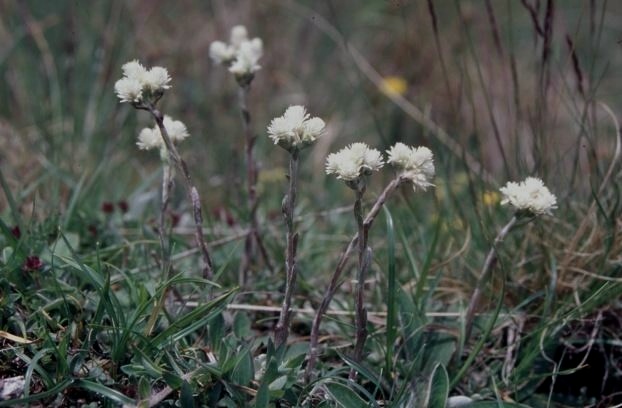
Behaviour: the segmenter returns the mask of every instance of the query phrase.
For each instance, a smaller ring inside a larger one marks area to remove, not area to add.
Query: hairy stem
[[[161,249],[161,264],[163,281],[168,280],[168,271],[170,267],[170,263],[169,240],[167,239],[166,226],[166,214],[170,198],[170,194],[173,184],[173,173],[171,167],[170,161],[168,157],[163,159],[162,189],[161,196],[161,201],[159,223],[158,230]]]
[[[305,373],[305,381],[310,382],[319,354],[319,332],[324,314],[325,314],[337,290],[342,283],[341,276],[346,265],[350,254],[358,243],[359,234],[357,233],[351,240],[342,253],[338,261],[322,300],[315,314],[312,324],[310,339],[310,345]],[[364,220],[364,227],[369,231],[375,219],[389,197],[405,179],[398,177],[388,184],[376,200],[372,208],[367,214]]]
[[[159,129],[168,152],[169,161],[176,165],[182,172],[188,196],[193,207],[193,213],[195,225],[195,239],[203,258],[203,277],[209,279],[213,277],[213,267],[208,248],[203,236],[202,221],[202,214],[199,194],[196,188],[193,184],[186,164],[179,154],[175,146],[172,142],[165,127],[163,122],[164,118],[161,112],[152,105],[148,105],[144,109],[148,110],[154,118]]]
[[[358,263],[357,276],[355,290],[355,316],[356,338],[354,352],[354,361],[359,362],[362,358],[365,343],[367,336],[367,316],[364,304],[364,293],[365,277],[370,261],[371,256],[368,256],[371,252],[367,245],[368,239],[368,231],[365,227],[362,211],[362,200],[365,190],[364,186],[356,190],[356,200],[354,206],[354,215],[358,229]],[[352,369],[349,376],[351,380],[356,378],[356,371]]]
[[[278,347],[286,343],[289,333],[291,299],[294,291],[297,275],[296,253],[298,240],[298,235],[294,228],[294,211],[296,199],[297,177],[299,161],[299,152],[295,150],[291,152],[289,166],[289,184],[288,191],[284,199],[282,209],[287,231],[286,236],[287,245],[285,256],[286,284],[284,298],[278,322],[275,328],[275,344]]]
[[[498,254],[498,247],[518,221],[516,214],[502,229],[496,237],[490,250],[485,260],[483,267],[468,305],[465,320],[465,333],[464,344],[468,341],[472,331],[474,314],[482,293],[483,287],[489,276],[492,269],[496,263]]]

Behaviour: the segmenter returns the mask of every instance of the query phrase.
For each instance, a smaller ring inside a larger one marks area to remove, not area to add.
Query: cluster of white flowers
[[[156,66],[149,69],[146,68],[136,60],[123,64],[122,68],[124,76],[115,83],[115,91],[121,102],[140,103],[144,97],[153,95],[157,93],[170,88],[170,84],[171,79],[166,69],[162,67]]]
[[[156,126],[153,128],[144,128],[139,134],[137,144],[140,150],[148,150],[156,148],[161,150],[165,149],[165,144],[159,128]],[[163,124],[172,142],[176,143],[180,142],[190,136],[184,123],[178,120],[174,120],[169,115],[164,115]]]
[[[257,63],[263,54],[263,41],[259,38],[249,39],[246,27],[239,25],[232,28],[230,38],[230,43],[228,44],[221,41],[215,41],[210,44],[209,55],[214,63],[228,65],[230,71],[238,78],[246,78],[251,77],[262,67]]]
[[[433,153],[426,147],[411,147],[398,142],[387,151],[389,158],[387,162],[395,166],[401,172],[401,176],[407,179],[412,183],[415,190],[418,188],[425,191],[428,187],[433,186],[430,180],[434,177],[435,169],[433,159]]]
[[[369,175],[374,171],[378,171],[383,167],[384,163],[382,155],[378,150],[369,148],[367,144],[363,143],[354,143],[336,153],[333,153],[328,156],[326,162],[326,174],[335,174],[337,178],[346,181],[354,181],[363,176]]]
[[[553,209],[557,208],[557,201],[555,197],[544,184],[540,178],[529,177],[521,182],[509,182],[499,190],[503,194],[502,205],[509,204],[514,207],[517,211],[525,211],[535,215],[550,214]]]
[[[269,136],[273,142],[289,151],[293,149],[301,149],[311,144],[324,133],[325,127],[325,122],[321,119],[317,117],[310,118],[310,116],[306,111],[305,107],[298,105],[288,107],[283,115],[272,120],[267,129]]]

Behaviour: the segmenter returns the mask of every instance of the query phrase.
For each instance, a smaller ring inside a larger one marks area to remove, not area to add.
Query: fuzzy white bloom
[[[138,148],[142,150],[150,150],[156,148],[162,148],[164,144],[161,136],[159,132],[152,128],[143,128],[139,134],[137,144]]]
[[[430,180],[434,177],[435,169],[433,159],[433,153],[426,147],[411,147],[401,143],[397,143],[387,151],[389,157],[388,162],[392,164],[402,172],[401,175],[406,178],[412,183],[415,190],[418,188],[424,190],[433,185]]]
[[[125,63],[122,67],[123,77],[115,83],[115,92],[122,102],[130,102],[137,103],[142,101],[144,97],[148,98],[155,92],[162,91],[171,87],[170,84],[171,79],[166,69],[158,66],[152,68],[148,70],[136,60]]]
[[[165,115],[163,122],[165,128],[171,140],[175,143],[180,142],[189,137],[189,134],[186,125],[182,122],[178,120],[173,120],[169,115]],[[158,133],[160,133],[159,130],[158,128]]]
[[[263,41],[259,38],[249,39],[247,30],[243,25],[232,27],[229,44],[219,41],[214,41],[210,46],[209,55],[213,62],[217,64],[224,64],[229,66],[229,71],[235,75],[240,85],[248,85],[253,78],[253,74],[262,68],[258,63],[263,54]]]
[[[134,60],[126,63],[122,66],[122,70],[125,77],[135,79],[142,83],[144,77],[148,71],[138,60]]]
[[[229,71],[238,76],[252,75],[262,67],[258,64],[258,61],[261,57],[263,53],[263,46],[262,41],[258,38],[256,38],[251,41],[243,41],[240,45],[236,55],[236,58],[229,68]]]
[[[551,210],[557,208],[557,201],[555,197],[544,184],[541,179],[533,177],[529,177],[521,182],[509,182],[499,190],[503,194],[502,205],[509,204],[519,211],[527,211],[535,215],[551,214]]]
[[[302,148],[312,143],[325,132],[325,122],[321,119],[316,117],[310,118],[304,106],[296,105],[288,107],[283,115],[272,120],[267,129],[269,136],[273,142],[288,150],[295,148]]]
[[[233,60],[234,60],[236,56],[236,52],[235,48],[221,41],[215,41],[210,44],[209,55],[211,60],[216,64],[228,63]]]
[[[335,174],[337,178],[346,181],[353,181],[358,179],[362,176],[369,175],[373,171],[378,171],[383,167],[384,163],[381,153],[378,150],[369,148],[365,143],[354,143],[336,153],[333,153],[328,156],[326,162],[326,174]]]
[[[143,128],[139,134],[137,144],[138,148],[142,150],[148,150],[156,148],[163,149],[165,148],[165,144],[162,135],[158,126],[157,125],[153,128]],[[178,143],[190,136],[184,123],[180,121],[172,119],[169,115],[165,115],[163,122],[165,128],[171,141],[174,143]]]
[[[140,81],[134,78],[125,77],[115,82],[115,91],[117,95],[121,102],[138,102],[142,99],[142,95],[143,87]]]
[[[170,88],[170,84],[171,79],[169,75],[167,70],[163,67],[155,66],[148,70],[143,76],[142,84],[146,88],[152,91],[157,91]]]
[[[230,43],[233,47],[237,49],[243,42],[248,40],[248,33],[246,27],[242,25],[236,25],[231,30],[230,39]]]

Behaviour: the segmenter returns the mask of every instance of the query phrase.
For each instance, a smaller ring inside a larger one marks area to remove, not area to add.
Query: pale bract
[[[364,176],[370,175],[374,171],[378,171],[383,167],[384,163],[381,153],[378,150],[369,148],[365,143],[354,143],[336,153],[333,153],[328,156],[326,162],[326,174],[335,174],[337,178],[346,181],[354,181]]]
[[[387,151],[389,158],[387,162],[395,166],[400,172],[400,176],[411,182],[415,190],[420,189],[425,191],[429,187],[434,185],[430,182],[435,174],[435,170],[433,158],[433,153],[426,147],[412,147],[398,142]]]
[[[303,148],[313,143],[318,137],[322,136],[325,130],[325,122],[321,119],[316,117],[310,118],[305,107],[299,105],[295,105],[287,108],[283,115],[272,120],[267,129],[269,137],[274,143],[288,150]]]
[[[541,179],[533,177],[529,177],[521,182],[508,182],[504,187],[500,188],[503,198],[501,202],[502,205],[509,204],[514,207],[517,211],[524,211],[535,215],[550,214],[553,209],[557,208],[557,203],[556,196],[550,192]]]

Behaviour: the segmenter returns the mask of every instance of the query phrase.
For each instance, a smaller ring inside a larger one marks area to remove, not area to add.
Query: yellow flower
[[[487,191],[482,194],[482,201],[485,206],[489,207],[494,206],[498,204],[500,200],[500,194],[496,191]]]
[[[384,77],[380,86],[380,90],[384,93],[390,95],[402,95],[408,90],[408,85],[405,79],[399,76],[388,76]]]

